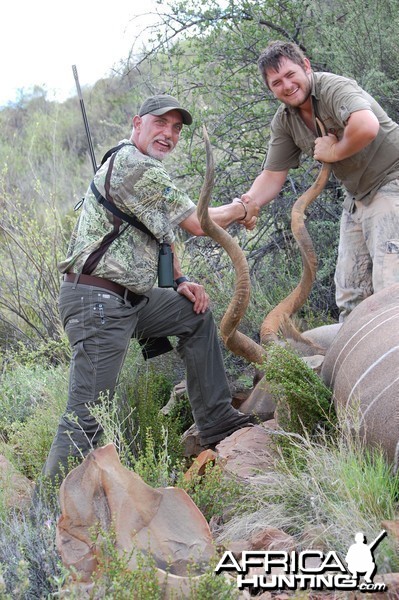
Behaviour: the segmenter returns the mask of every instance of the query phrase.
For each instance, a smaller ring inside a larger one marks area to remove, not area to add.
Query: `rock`
[[[195,478],[204,474],[206,469],[206,466],[211,463],[214,463],[217,457],[217,453],[210,449],[202,451],[193,462],[191,466],[185,474],[183,478],[187,481],[191,481],[194,477]]]
[[[178,598],[188,598],[190,591],[190,574],[199,577],[215,554],[211,533],[204,517],[194,503],[183,490],[175,488],[151,488],[138,475],[122,466],[114,446],[109,444],[91,452],[81,464],[67,475],[60,488],[60,503],[62,513],[57,525],[56,544],[64,565],[69,568],[73,567],[80,583],[89,583],[98,565],[97,556],[102,550],[101,540],[108,534],[115,536],[115,546],[121,554],[125,553],[129,557],[128,568],[133,570],[138,567],[135,550],[151,553],[156,565],[159,582],[165,586],[165,598],[169,598],[171,593],[178,594]],[[95,539],[92,532],[97,532]]]
[[[274,467],[277,456],[272,447],[272,433],[276,426],[274,421],[268,421],[266,425],[256,425],[238,430],[220,442],[216,447],[219,456],[218,463],[222,468],[226,472],[245,479],[253,476],[257,474],[272,470]]]
[[[248,538],[244,538],[232,541],[229,542],[228,549],[237,559],[241,558],[243,552],[253,550],[276,551],[280,550],[290,552],[296,549],[297,545],[294,538],[279,529],[271,527],[267,527],[254,533]]]
[[[228,548],[226,548],[227,551],[227,549],[236,557],[234,558],[240,559],[244,551],[248,551],[252,549],[251,544],[249,539],[242,538],[233,541],[229,541]]]
[[[17,471],[17,469],[2,455],[0,455],[0,487],[2,491],[2,497],[6,507],[8,508],[15,507],[13,508],[23,509],[28,507],[31,501],[34,485],[30,480]]]
[[[392,537],[395,542],[399,553],[399,520],[389,520],[391,521],[386,520],[381,523],[382,528],[386,530],[388,534],[388,536]]]
[[[257,550],[276,551],[280,550],[290,552],[295,550],[297,545],[295,539],[281,530],[273,527],[268,527],[253,534],[249,540],[252,550]]]
[[[251,600],[252,597],[249,591],[250,590],[245,590],[241,591],[238,597],[238,600]]]

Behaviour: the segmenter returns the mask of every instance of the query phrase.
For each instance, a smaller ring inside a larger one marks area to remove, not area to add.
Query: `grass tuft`
[[[369,540],[373,540],[381,530],[381,521],[394,519],[397,512],[399,493],[399,479],[394,477],[381,452],[367,450],[353,438],[344,436],[325,437],[316,442],[304,437],[290,434],[280,434],[284,437],[289,437],[291,450],[289,456],[281,455],[279,468],[272,472],[251,478],[242,502],[244,510],[229,521],[220,534],[219,541],[239,539],[244,531],[248,535],[268,527],[276,527],[293,536],[300,548],[323,548],[345,553],[358,531],[363,532]],[[399,563],[393,542],[387,539],[383,541],[376,551],[376,558],[380,572],[398,571]]]

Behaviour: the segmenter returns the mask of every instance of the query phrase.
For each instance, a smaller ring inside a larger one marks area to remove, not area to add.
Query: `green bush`
[[[7,438],[9,429],[17,424],[24,423],[45,405],[47,411],[55,401],[55,408],[58,412],[61,401],[65,402],[68,383],[66,367],[61,365],[54,368],[49,368],[40,364],[19,364],[13,361],[0,376],[0,433]]]
[[[190,600],[239,600],[240,593],[235,584],[234,580],[228,580],[221,574],[217,575],[213,572],[216,565],[211,564],[204,575],[198,580],[192,580],[190,590]]]
[[[6,454],[9,459],[24,475],[34,480],[39,476],[48,453],[57,428],[59,419],[65,408],[67,400],[68,384],[68,368],[62,364],[55,366],[43,365],[43,359],[35,360],[31,352],[26,352],[22,358],[22,362],[18,362],[18,357],[14,356],[8,363],[0,378],[0,452]]]
[[[67,385],[63,385],[63,389],[59,389],[57,395],[45,398],[41,404],[37,406],[30,416],[25,421],[13,423],[9,429],[8,436],[8,444],[13,450],[14,457],[13,461],[24,475],[35,481],[39,477],[56,432],[60,417],[64,411],[67,399]]]
[[[187,492],[208,521],[215,516],[220,518],[226,516],[231,509],[237,510],[244,492],[245,485],[242,481],[226,475],[218,464],[214,465],[210,463],[206,466],[204,475],[201,476],[197,475],[186,481],[182,472],[176,484]]]
[[[271,391],[277,399],[278,424],[286,431],[304,435],[311,435],[316,433],[318,426],[330,427],[335,421],[335,412],[332,400],[332,391],[325,386],[321,380],[292,349],[283,347],[276,344],[270,344],[267,348],[267,357],[261,367],[265,372],[265,378],[269,383]]]
[[[145,553],[133,548],[131,553],[125,552],[121,553],[116,544],[114,531],[105,532],[98,532],[93,541],[98,543],[98,565],[93,578],[94,584],[91,594],[95,597],[108,598],[117,598],[121,600],[162,600],[162,587],[158,580],[155,560],[150,553]],[[137,568],[131,569],[128,564],[134,558]],[[101,540],[100,545],[97,539],[99,535]]]
[[[181,458],[181,435],[193,422],[191,411],[187,397],[182,398],[173,408],[170,414],[166,415],[160,412],[162,407],[168,403],[174,384],[175,373],[169,362],[172,358],[161,357],[157,360],[157,364],[144,362],[133,346],[124,367],[118,392],[120,402],[121,420],[125,420],[125,436],[131,440],[131,451],[137,459],[142,452],[146,452],[148,441],[156,449],[163,449],[164,434],[167,430],[168,448],[172,463]],[[131,418],[125,418],[130,414]],[[149,448],[150,454],[153,448]]]
[[[20,342],[29,349],[34,349],[50,340],[59,340],[62,334],[58,310],[58,297],[60,281],[60,275],[57,269],[57,265],[65,251],[66,241],[59,214],[52,200],[46,199],[37,204],[24,204],[16,193],[11,196],[3,192],[0,204],[0,276],[2,284],[0,291],[0,317],[4,330],[9,336],[5,339],[0,339],[0,345],[7,350],[15,349]],[[0,187],[5,185],[0,177]],[[49,355],[49,360],[57,357]]]
[[[3,586],[0,579],[0,598],[6,600],[30,600],[34,598],[48,598],[54,592],[59,592],[57,581],[62,573],[60,558],[56,549],[55,540],[56,513],[51,514],[46,510],[42,509],[37,511],[37,520],[33,522],[32,520],[11,510],[7,515],[0,515],[0,572],[3,576]]]

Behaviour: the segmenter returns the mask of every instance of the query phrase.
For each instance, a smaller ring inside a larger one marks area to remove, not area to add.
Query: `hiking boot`
[[[245,427],[251,426],[254,424],[259,423],[259,419],[256,415],[250,414],[244,414],[237,411],[237,412],[228,418],[221,424],[210,427],[200,432],[200,444],[204,447],[213,449],[215,445],[236,431]]]

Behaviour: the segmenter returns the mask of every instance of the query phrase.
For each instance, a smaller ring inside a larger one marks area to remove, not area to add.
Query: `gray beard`
[[[147,148],[147,155],[153,158],[162,162],[166,157],[174,148],[172,147],[167,154],[160,151],[159,152],[155,151],[152,150],[152,143],[150,143]]]

